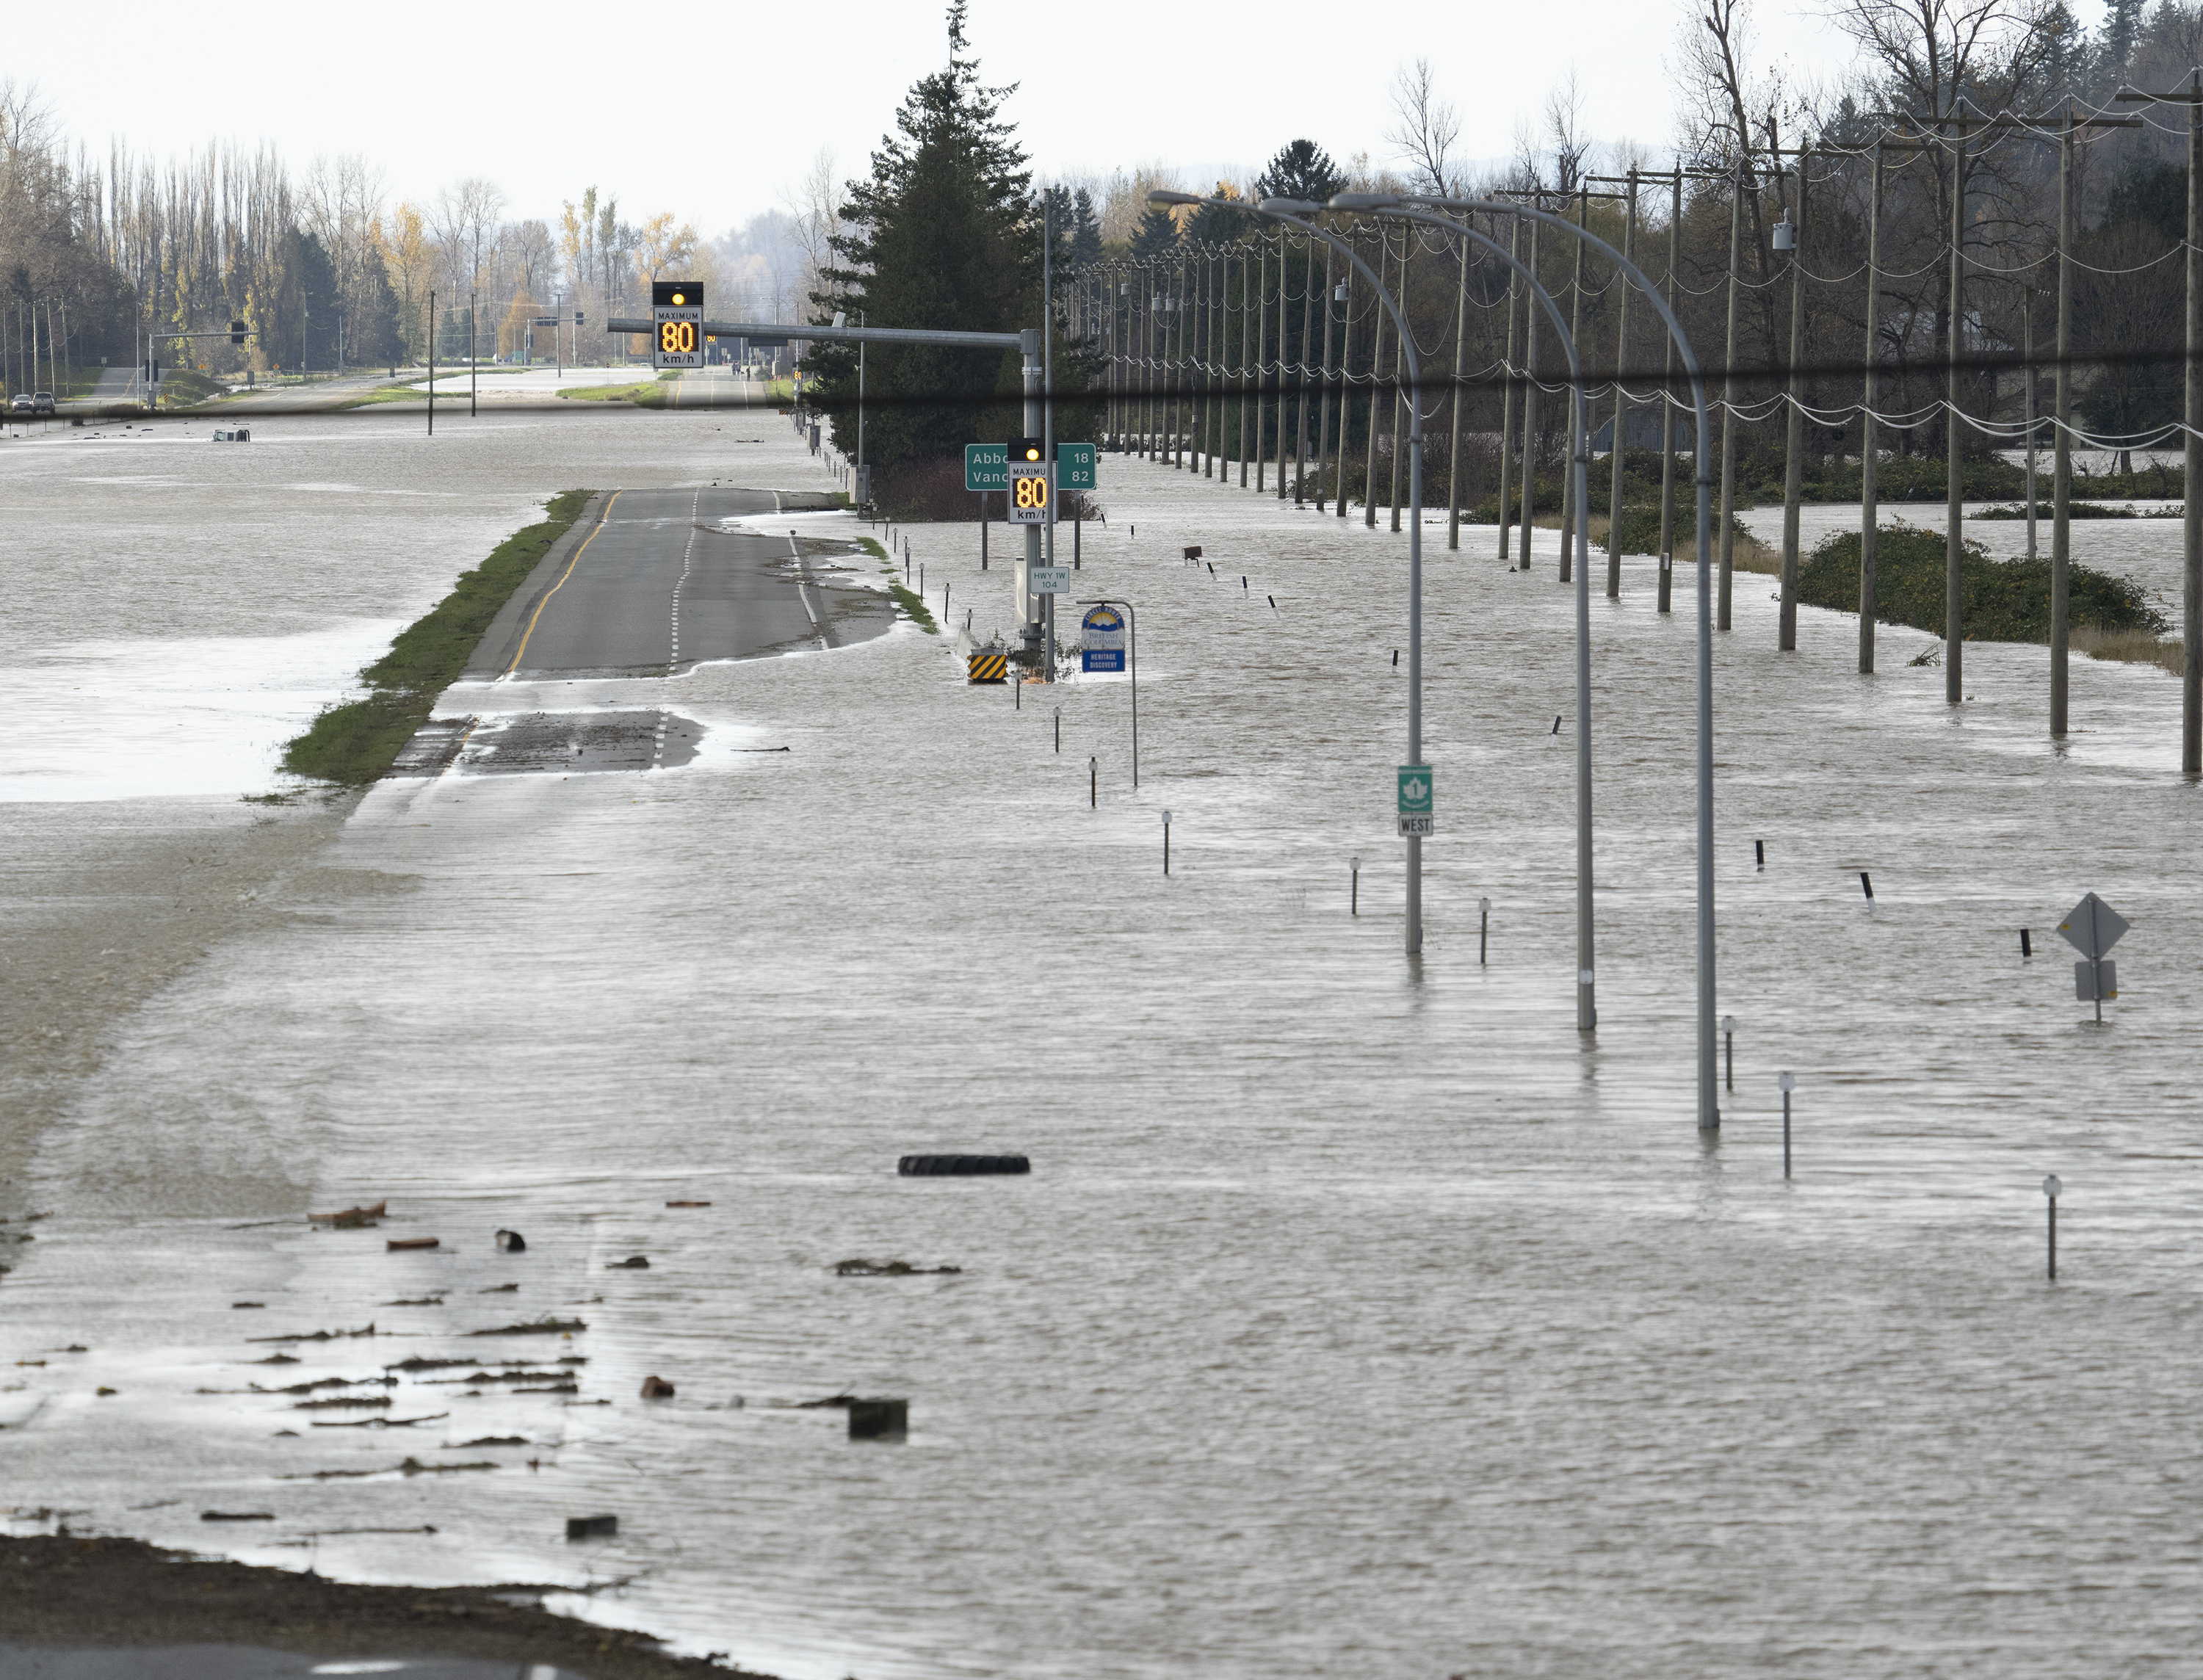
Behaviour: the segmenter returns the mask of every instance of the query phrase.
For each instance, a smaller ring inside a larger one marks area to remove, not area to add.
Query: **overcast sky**
[[[162,156],[221,140],[275,142],[296,169],[320,153],[361,152],[382,166],[390,197],[428,197],[461,175],[484,174],[505,189],[510,216],[554,219],[560,202],[593,184],[617,194],[627,219],[670,209],[711,236],[781,201],[824,147],[845,177],[861,171],[910,82],[946,61],[944,7],[930,0],[839,0],[830,5],[611,6],[540,0],[517,6],[392,0],[370,7],[257,3],[185,9],[129,1],[86,15],[70,6],[16,6],[0,37],[0,76],[38,82],[68,133],[103,151],[110,137]],[[1499,157],[1571,65],[1580,78],[1592,137],[1665,144],[1674,131],[1666,74],[1684,9],[1678,0],[1420,6],[1388,12],[1412,32],[1344,0],[1267,0],[1267,4],[1152,8],[972,0],[969,35],[988,81],[1020,85],[1007,108],[1040,172],[1105,174],[1119,167],[1257,165],[1285,140],[1305,134],[1343,161],[1360,150],[1383,156],[1391,78],[1419,50],[1462,114],[1464,156]],[[1764,56],[1787,56],[1810,75],[1840,80],[1851,53],[1813,6],[1768,5],[1757,22]],[[96,16],[102,50],[86,51],[86,17]],[[2078,11],[2093,27],[2101,5],[2083,0]]]

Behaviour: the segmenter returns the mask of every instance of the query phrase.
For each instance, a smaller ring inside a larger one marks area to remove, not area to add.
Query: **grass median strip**
[[[452,591],[430,611],[396,636],[389,652],[360,674],[369,692],[362,699],[328,708],[285,748],[284,769],[296,775],[346,785],[363,785],[381,777],[430,713],[438,697],[461,672],[493,618],[553,545],[578,519],[594,492],[574,489],[551,498],[545,519],[507,537],[478,567],[462,574]]]
[[[939,627],[921,598],[898,577],[891,557],[877,540],[869,537],[860,537],[856,539],[862,549],[880,560],[883,570],[890,579],[889,591],[891,597],[904,613],[928,634],[938,634]]]

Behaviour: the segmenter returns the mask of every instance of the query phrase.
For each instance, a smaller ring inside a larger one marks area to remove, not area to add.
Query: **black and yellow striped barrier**
[[[1007,682],[1007,654],[1001,651],[979,651],[968,655],[968,681],[972,684],[1002,684]]]

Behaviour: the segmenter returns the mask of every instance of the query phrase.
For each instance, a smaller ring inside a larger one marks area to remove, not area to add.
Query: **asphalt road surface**
[[[876,563],[836,542],[801,539],[771,526],[772,515],[824,504],[821,498],[763,489],[624,490],[601,500],[548,557],[492,624],[465,670],[468,679],[664,675],[709,661],[830,648],[883,634],[893,622],[893,608],[884,594],[837,581],[853,566],[870,570]],[[721,523],[744,516],[763,529],[730,533]]]

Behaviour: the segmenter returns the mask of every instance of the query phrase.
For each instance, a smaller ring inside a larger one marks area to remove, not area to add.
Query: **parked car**
[[[12,415],[31,415],[33,411],[33,399],[29,393],[16,393],[9,402],[8,411]]]
[[[52,415],[56,413],[56,405],[53,393],[50,392],[36,392],[32,396],[32,410],[34,415]]]

